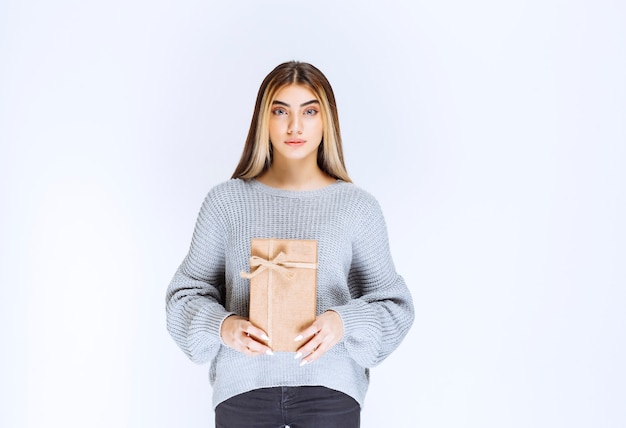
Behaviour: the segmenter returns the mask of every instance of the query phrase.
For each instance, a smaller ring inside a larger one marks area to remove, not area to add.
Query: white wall
[[[391,1],[381,2],[317,1],[68,1],[0,0],[0,324],[2,329],[0,423],[4,427],[213,427],[207,367],[192,365],[165,332],[164,294],[170,278],[187,251],[199,206],[209,188],[229,177],[239,157],[260,81],[276,64],[295,58],[319,66],[333,83],[339,103],[348,168],[357,183],[378,197],[386,214],[395,261],[413,291],[417,313],[416,324],[399,350],[374,371],[362,427],[626,427],[626,314],[626,173],[626,5],[617,1]]]

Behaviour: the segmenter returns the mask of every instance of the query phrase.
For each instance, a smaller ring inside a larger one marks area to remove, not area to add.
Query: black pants
[[[354,399],[343,393],[320,386],[304,386],[302,387],[279,387],[258,389],[235,396],[219,404],[215,411],[216,428],[356,428],[360,427],[360,407]]]

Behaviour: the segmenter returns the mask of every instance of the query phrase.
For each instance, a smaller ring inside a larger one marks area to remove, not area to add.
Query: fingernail
[[[261,337],[262,340],[269,340],[269,338],[264,332]]]
[[[301,352],[297,352],[295,355],[294,359],[297,359],[301,357],[302,355],[302,353]]]
[[[299,335],[295,337],[294,340],[294,341],[298,341],[303,339],[303,336],[301,335]]]
[[[306,360],[302,360],[300,364],[300,368],[301,367],[308,363],[308,361]]]
[[[271,356],[275,354],[271,351],[273,350],[267,349],[269,350],[266,350],[265,354],[266,352],[266,354]]]

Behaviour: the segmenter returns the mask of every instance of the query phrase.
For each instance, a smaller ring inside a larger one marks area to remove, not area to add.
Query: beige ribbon
[[[298,268],[317,269],[317,263],[297,262],[291,262],[284,260],[288,257],[281,251],[276,257],[271,260],[268,260],[258,256],[251,256],[250,261],[251,273],[243,272],[240,273],[240,277],[249,279],[253,278],[265,270],[269,269],[278,272],[290,280],[295,277],[295,273],[289,270],[289,268]],[[256,268],[253,272],[252,268]]]

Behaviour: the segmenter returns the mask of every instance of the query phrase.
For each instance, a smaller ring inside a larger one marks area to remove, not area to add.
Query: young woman
[[[390,254],[385,223],[379,205],[371,195],[352,184],[345,167],[335,98],[329,82],[318,69],[308,63],[288,62],[277,66],[264,80],[259,90],[250,128],[241,159],[231,179],[213,188],[205,199],[198,218],[189,252],[176,273],[167,291],[167,328],[179,347],[196,363],[209,362],[217,427],[275,428],[288,426],[292,428],[346,428],[359,426],[360,414],[369,380],[369,368],[378,364],[396,348],[408,332],[414,317],[412,300],[403,278],[396,273]],[[249,299],[249,280],[241,277],[240,272],[249,270],[251,238],[316,239],[318,247],[317,319],[293,338],[302,344],[296,352],[274,352],[266,344],[267,333],[248,321]]]

